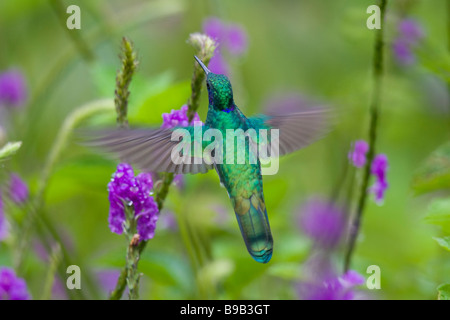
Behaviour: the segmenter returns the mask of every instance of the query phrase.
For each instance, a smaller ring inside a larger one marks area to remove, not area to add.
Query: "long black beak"
[[[197,56],[194,56],[194,57],[199,64],[201,66],[207,76],[211,71],[204,65],[204,64]]]

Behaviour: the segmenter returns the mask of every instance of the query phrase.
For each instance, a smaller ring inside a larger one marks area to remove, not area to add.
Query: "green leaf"
[[[174,80],[174,75],[172,71],[167,71],[152,77],[146,77],[139,72],[134,75],[129,89],[130,93],[128,111],[129,122],[132,123],[137,120],[140,120],[138,114],[143,106],[145,106],[147,100],[169,89]],[[110,98],[114,97],[115,80],[118,66],[106,65],[98,63],[94,65],[91,71],[95,86],[99,95]]]
[[[433,237],[434,241],[435,239],[439,245],[448,251],[450,251],[450,236],[445,236],[447,237],[438,238],[440,237]]]
[[[431,224],[438,225],[442,227],[444,231],[450,231],[450,199],[435,199],[431,204],[428,209],[427,215],[425,217],[425,221]]]
[[[21,146],[22,142],[18,141],[20,142],[9,142],[4,146],[0,149],[0,161],[9,157],[16,153]]]
[[[432,153],[422,166],[417,171],[413,179],[412,187],[416,194],[421,194],[442,189],[450,189],[450,142],[447,142]]]
[[[174,78],[173,72],[167,71],[152,77],[146,77],[139,73],[135,74],[130,85],[130,103],[137,103],[137,102],[141,103],[150,95],[154,94],[163,90],[170,86]],[[106,65],[99,63],[93,65],[91,72],[95,87],[98,95],[106,97],[114,97],[114,93],[117,71],[119,60],[118,60],[116,65]]]
[[[450,300],[450,283],[444,283],[446,284],[442,284],[437,288],[438,292],[438,300]]]
[[[186,81],[171,86],[159,93],[148,97],[138,108],[137,111],[129,115],[129,123],[153,123],[162,124],[162,113],[168,113],[173,109],[180,109],[181,106],[186,103],[190,95],[190,81]]]
[[[73,158],[68,161],[63,162],[57,167],[49,185],[47,186],[46,201],[52,204],[60,202],[72,198],[74,194],[80,195],[83,194],[92,194],[96,192],[101,196],[101,192],[107,194],[106,187],[115,168],[115,162],[104,158],[102,155],[89,154]]]

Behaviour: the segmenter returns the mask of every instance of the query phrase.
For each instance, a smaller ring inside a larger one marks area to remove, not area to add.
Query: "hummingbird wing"
[[[208,163],[203,159],[202,154],[204,148],[200,135],[200,140],[195,139],[194,128],[192,125],[187,127],[179,127],[171,129],[112,129],[81,132],[84,137],[85,144],[92,147],[96,147],[102,150],[115,155],[122,161],[127,162],[145,171],[164,172],[169,172],[177,174],[196,173],[204,173],[213,168],[213,164]],[[172,154],[178,152],[181,158],[187,151],[185,160],[181,163],[174,161]]]
[[[316,107],[303,110],[292,114],[272,115],[258,115],[248,119],[249,126],[258,131],[261,129],[267,129],[267,144],[270,150],[271,144],[278,140],[279,145],[279,156],[290,153],[299,149],[303,148],[324,136],[328,132],[330,113],[329,109],[320,107]],[[266,140],[262,139],[259,132],[259,141],[264,144]],[[278,134],[269,129],[279,129]]]

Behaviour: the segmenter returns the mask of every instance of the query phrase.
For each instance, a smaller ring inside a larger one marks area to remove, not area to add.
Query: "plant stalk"
[[[353,253],[355,248],[355,244],[361,227],[363,215],[366,203],[368,186],[371,173],[371,164],[375,154],[375,149],[379,117],[381,96],[382,96],[382,78],[384,70],[384,30],[385,16],[387,4],[387,0],[380,0],[380,16],[382,24],[381,29],[376,29],[373,62],[373,88],[372,99],[370,103],[369,145],[369,149],[360,191],[360,195],[356,210],[356,215],[350,227],[349,242],[345,258],[344,267],[345,272],[349,270]]]

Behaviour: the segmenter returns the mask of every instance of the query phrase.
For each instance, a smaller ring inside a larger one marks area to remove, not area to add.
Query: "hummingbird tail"
[[[235,214],[244,240],[248,251],[253,258],[258,262],[263,263],[269,262],[272,256],[273,248],[273,240],[268,219],[267,213],[263,199],[254,194],[249,199],[242,197],[238,197],[235,201]]]

